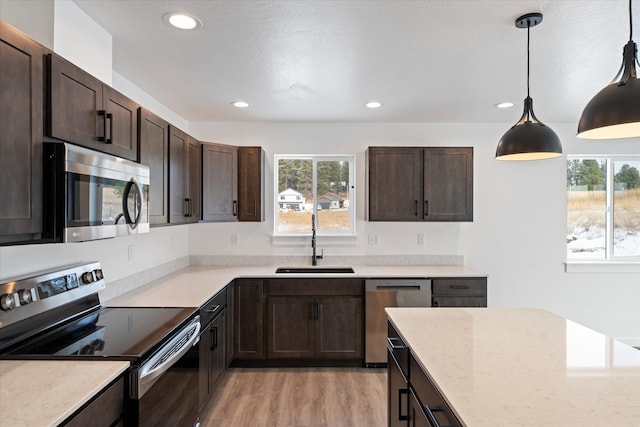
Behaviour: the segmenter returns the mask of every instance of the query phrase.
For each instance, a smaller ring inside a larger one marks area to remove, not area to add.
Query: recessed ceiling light
[[[245,108],[249,107],[249,104],[247,102],[243,101],[236,101],[232,103],[233,106],[239,108]]]
[[[183,13],[177,13],[174,12],[163,15],[163,21],[168,24],[176,28],[187,30],[193,30],[202,27],[202,22],[197,18],[189,14]]]
[[[365,104],[366,107],[372,109],[379,108],[383,105],[380,102],[376,101],[370,101]]]
[[[510,102],[502,102],[495,104],[495,107],[502,109],[510,108],[514,106],[514,103]]]

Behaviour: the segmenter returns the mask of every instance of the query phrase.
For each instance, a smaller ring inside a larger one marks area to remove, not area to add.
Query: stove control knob
[[[86,272],[82,274],[81,279],[84,284],[89,284],[95,281],[94,277],[92,272]]]
[[[26,305],[32,302],[32,295],[30,289],[24,289],[26,290],[22,290],[18,291],[19,300],[21,305]]]
[[[80,354],[83,354],[90,355],[94,354],[94,348],[90,345],[86,345],[80,350]]]
[[[5,311],[7,311],[12,310],[15,306],[15,300],[13,294],[5,294],[1,296],[0,297],[0,308]]]
[[[101,269],[95,269],[94,272],[96,280],[102,280],[103,278],[103,273]]]

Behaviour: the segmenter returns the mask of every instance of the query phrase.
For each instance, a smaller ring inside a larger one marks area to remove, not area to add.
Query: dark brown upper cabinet
[[[42,199],[43,91],[43,48],[13,27],[0,20],[0,194],[2,198],[0,202],[0,245],[39,239],[42,231]]]
[[[201,216],[201,201],[200,186],[201,172],[200,143],[189,135],[170,124],[169,129],[169,223],[176,224],[198,222]]]
[[[54,54],[48,54],[47,59],[47,73],[48,77],[47,94],[47,112],[46,131],[48,136],[136,161],[138,153],[137,142],[137,104],[112,88],[66,60]]]
[[[168,186],[169,180],[169,123],[144,108],[140,107],[138,111],[138,131],[139,161],[150,168],[149,205],[149,221],[151,225],[167,224],[169,220],[168,211],[169,207],[168,198],[169,190]]]
[[[473,147],[370,147],[367,151],[368,181],[368,221],[473,221]]]
[[[238,147],[211,143],[202,143],[202,217],[204,221],[238,221]]]
[[[242,146],[238,148],[238,217],[240,221],[254,221],[259,222],[264,219],[264,205],[263,201],[264,187],[263,173],[264,169],[264,150],[260,147],[246,147]]]

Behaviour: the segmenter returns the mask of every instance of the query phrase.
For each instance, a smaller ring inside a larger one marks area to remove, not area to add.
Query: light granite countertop
[[[122,361],[52,361],[0,360],[0,413],[2,417],[0,423],[3,427],[30,427],[57,426],[98,393],[112,381],[128,369],[130,363]]]
[[[557,315],[537,309],[481,308],[386,308],[389,318],[410,348],[419,363],[432,380],[463,425],[477,427],[492,426],[640,426],[640,351]]]
[[[236,278],[300,278],[304,277],[343,278],[425,278],[448,277],[486,277],[487,274],[462,265],[406,266],[367,266],[353,266],[354,273],[304,273],[300,274],[282,273],[276,273],[277,266],[190,266],[177,271],[111,299],[102,302],[104,306],[115,306],[199,307]]]

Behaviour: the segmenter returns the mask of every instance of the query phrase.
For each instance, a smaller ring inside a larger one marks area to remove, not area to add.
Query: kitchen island
[[[640,426],[640,351],[552,313],[538,309],[478,308],[387,308],[387,313],[392,326],[399,334],[422,371],[438,392],[461,424],[468,426]],[[414,371],[409,371],[409,383],[415,378]]]
[[[3,427],[30,427],[57,426],[68,418],[127,370],[129,366],[129,362],[95,360],[91,361],[63,360],[0,360],[0,412],[2,416],[0,423]]]

